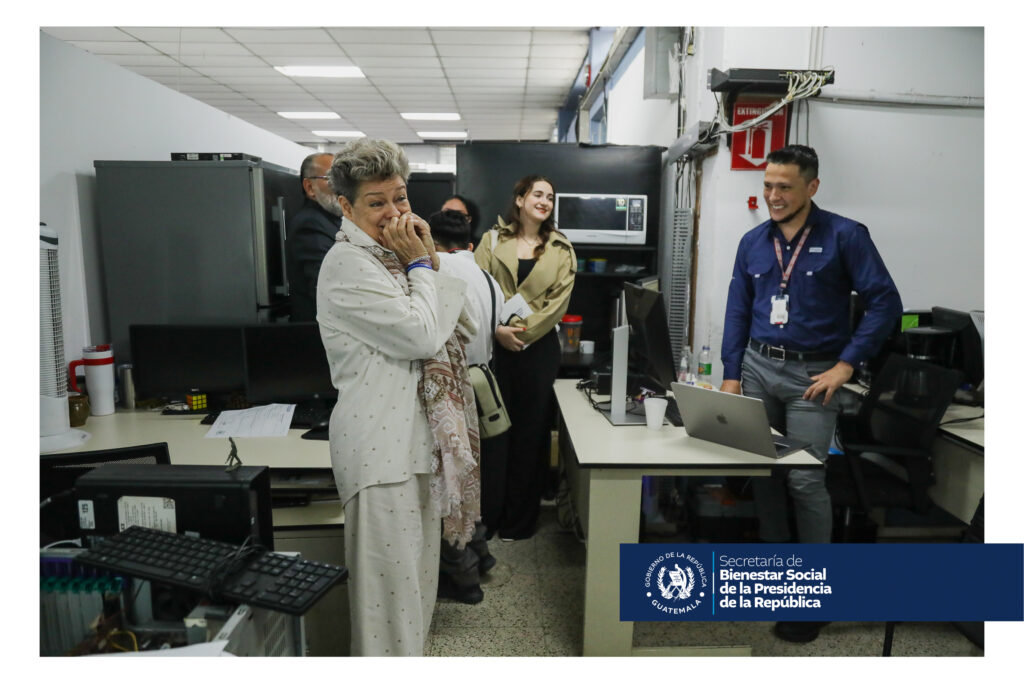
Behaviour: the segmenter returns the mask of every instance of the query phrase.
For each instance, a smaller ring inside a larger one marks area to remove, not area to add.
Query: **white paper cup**
[[[667,407],[667,400],[663,398],[659,398],[649,397],[644,400],[644,404],[647,424],[648,429],[658,430],[662,428],[663,422]]]
[[[581,354],[593,354],[595,346],[595,342],[591,340],[580,340],[579,347]]]

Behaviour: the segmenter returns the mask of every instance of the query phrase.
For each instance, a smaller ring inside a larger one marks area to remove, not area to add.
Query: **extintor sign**
[[[772,151],[782,148],[785,144],[787,126],[788,106],[780,109],[756,127],[732,135],[732,170],[764,170],[767,163],[767,157]],[[756,118],[765,112],[775,100],[749,99],[737,99],[733,106],[733,126]]]

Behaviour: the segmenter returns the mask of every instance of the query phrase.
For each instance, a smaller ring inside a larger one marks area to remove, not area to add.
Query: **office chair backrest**
[[[945,413],[963,379],[961,372],[897,354],[890,354],[880,373],[873,379],[870,392],[864,400],[859,416],[863,419],[862,425],[874,440],[888,445],[911,448],[928,448]]]

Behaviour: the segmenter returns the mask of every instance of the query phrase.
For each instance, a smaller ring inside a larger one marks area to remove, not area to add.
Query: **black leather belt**
[[[788,350],[783,347],[773,346],[751,339],[747,347],[757,352],[763,356],[773,360],[786,360],[811,361],[838,360],[838,352],[823,352]]]

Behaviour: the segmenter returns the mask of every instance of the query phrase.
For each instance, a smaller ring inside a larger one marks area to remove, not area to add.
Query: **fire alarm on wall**
[[[757,201],[757,196],[749,196],[748,199],[748,208],[751,210],[755,210],[758,208]]]

